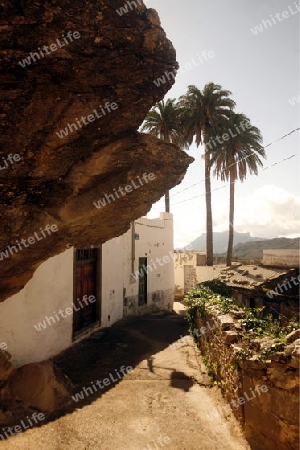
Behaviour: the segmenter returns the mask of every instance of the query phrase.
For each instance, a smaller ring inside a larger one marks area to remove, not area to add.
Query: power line
[[[297,128],[293,130],[279,138],[263,147],[265,149],[270,146],[283,139],[284,139],[295,132],[300,130],[300,128]],[[180,191],[173,194],[172,197],[173,197],[183,192],[192,188],[197,185],[203,183],[201,182],[205,182],[206,178],[203,178],[203,179],[185,188]],[[245,157],[240,159],[239,161],[241,161],[244,159],[246,159],[252,155],[252,153],[256,153],[254,152],[251,153]],[[227,167],[231,167],[231,165]]]
[[[267,170],[277,165],[279,165],[286,161],[291,159],[300,155],[300,154],[296,154],[289,156],[278,162],[276,162],[267,167],[263,168],[263,170]],[[202,194],[194,196],[184,200],[174,203],[172,203],[172,206],[178,205],[179,204],[184,203],[191,200],[202,197],[202,196],[206,196],[206,193],[202,193]],[[225,188],[231,184],[231,183],[226,183],[222,186],[217,188],[215,188],[210,192],[214,192]],[[162,209],[160,208],[153,208],[153,210]],[[235,183],[240,180],[235,180],[233,183]],[[252,177],[255,174],[251,174]]]
[[[288,157],[279,162],[274,163],[271,165],[263,169],[264,170],[266,170],[276,165],[279,165],[288,160],[299,155],[292,155]],[[206,193],[204,193],[193,197],[189,199],[183,200],[179,202],[172,204],[175,205],[186,202],[187,201],[204,196],[206,196]],[[223,186],[219,187],[212,190],[211,192],[214,192],[225,188],[231,184],[231,183],[227,183]],[[240,180],[235,180],[233,183],[235,183]],[[251,175],[252,177],[252,174]]]

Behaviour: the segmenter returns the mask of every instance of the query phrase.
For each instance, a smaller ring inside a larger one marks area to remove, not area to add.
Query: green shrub
[[[281,338],[285,338],[290,332],[297,329],[297,324],[291,322],[288,326],[284,327],[280,325],[280,321],[276,319],[271,315],[267,315],[263,317],[259,317],[261,313],[264,308],[244,308],[244,316],[241,321],[241,325],[251,338],[256,337],[268,336],[277,339]]]
[[[214,280],[209,280],[201,283],[198,285],[203,286],[208,288],[212,291],[224,297],[231,297],[232,293],[232,289],[223,282],[222,281],[217,279],[212,279]]]

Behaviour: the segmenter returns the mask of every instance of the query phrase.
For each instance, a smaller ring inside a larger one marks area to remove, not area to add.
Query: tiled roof
[[[254,265],[241,265],[237,264],[228,269],[225,265],[214,266],[214,278],[217,278],[224,282],[230,286],[239,287],[249,289],[253,289],[259,287],[266,282],[269,281],[275,280],[281,276],[289,273],[289,269],[285,270],[285,269],[268,268]]]

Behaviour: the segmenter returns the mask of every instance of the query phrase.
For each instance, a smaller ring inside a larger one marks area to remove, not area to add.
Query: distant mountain
[[[233,248],[233,256],[242,259],[263,259],[263,249],[299,249],[300,243],[300,238],[288,239],[290,238],[274,238],[276,239],[263,240],[251,242],[240,243]]]
[[[224,253],[227,251],[228,239],[228,231],[223,232],[214,232],[213,234],[214,250],[214,254],[219,253]],[[241,243],[252,241],[256,241],[265,240],[264,238],[255,237],[251,237],[249,233],[242,233],[234,232],[234,245]],[[192,246],[192,249],[198,251],[206,251],[206,233],[204,233],[189,244]]]

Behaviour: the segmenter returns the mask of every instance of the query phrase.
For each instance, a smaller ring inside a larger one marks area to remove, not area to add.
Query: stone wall
[[[298,391],[299,383],[300,330],[292,332],[287,338],[288,343],[284,351],[271,354],[267,360],[259,360],[259,352],[273,344],[272,338],[255,339],[250,343],[251,353],[257,353],[253,356],[247,356],[248,350],[242,342],[242,328],[238,321],[239,315],[238,311],[223,316],[212,310],[202,317],[197,313],[198,340],[201,351],[213,376],[217,380],[228,403],[228,408],[219,408],[218,414],[224,414],[231,410],[243,426],[247,438],[253,450],[292,450],[297,448],[299,437],[298,433],[299,413]]]

